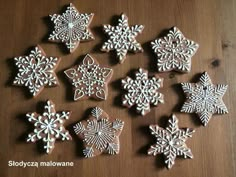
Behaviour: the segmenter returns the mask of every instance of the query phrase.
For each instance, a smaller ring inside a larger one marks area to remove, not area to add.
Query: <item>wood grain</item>
[[[72,54],[67,53],[63,44],[51,43],[46,40],[52,27],[47,14],[59,13],[63,7],[71,1],[64,0],[40,0],[36,1],[28,0],[0,0],[0,96],[1,100],[0,109],[0,177],[7,177],[70,177],[155,177],[159,176],[166,177],[176,176],[195,177],[231,177],[236,176],[236,98],[236,81],[235,77],[236,55],[236,1],[232,0],[115,0],[73,0],[74,5],[82,12],[94,12],[95,16],[91,24],[91,28],[96,40],[91,42],[81,43],[78,49]],[[103,108],[107,113],[125,121],[125,127],[120,137],[121,145],[121,153],[116,156],[103,155],[95,158],[85,159],[81,157],[81,142],[74,137],[74,141],[62,142],[56,142],[56,147],[51,155],[43,155],[36,144],[26,144],[25,137],[33,128],[24,117],[25,113],[40,110],[41,102],[51,98],[56,105],[57,110],[70,110],[74,113],[65,124],[70,131],[72,125],[78,121],[85,118],[87,109],[96,106]],[[189,38],[199,43],[200,47],[192,61],[192,71],[188,74],[181,74],[173,72],[159,74],[164,80],[164,88],[160,90],[165,96],[165,104],[153,109],[144,118],[121,106],[120,98],[122,93],[119,81],[133,70],[142,67],[148,69],[151,74],[156,74],[155,65],[155,57],[150,48],[150,42],[160,35],[162,31],[175,25]],[[10,86],[16,72],[13,61],[13,57],[27,54],[28,49],[40,43],[48,56],[61,56],[62,60],[57,70],[57,74],[60,81],[60,87],[44,89],[37,98],[32,99],[25,88]],[[221,83],[228,84],[229,88],[224,97],[225,102],[230,113],[222,116],[214,116],[206,128],[201,126],[196,116],[178,112],[184,101],[183,94],[179,85],[180,82],[197,81],[199,74],[207,70],[214,83]],[[110,66],[115,70],[109,89],[109,96],[107,101],[98,101],[90,100],[73,102],[71,88],[62,72],[81,60],[83,56],[88,53],[92,54],[101,64]],[[159,123],[161,125],[166,125],[167,117],[173,112],[178,116],[180,127],[191,127],[196,129],[196,133],[187,143],[192,150],[194,156],[194,160],[184,160],[178,158],[174,167],[169,171],[163,167],[163,156],[152,157],[146,155],[147,149],[154,141],[147,129],[149,124]],[[122,65],[118,64],[113,53],[103,53],[98,50],[106,38],[102,30],[102,24],[116,24],[117,16],[123,12],[128,15],[130,24],[144,24],[145,28],[142,34],[137,38],[144,48],[144,53],[138,54],[130,54]],[[50,167],[32,168],[8,167],[8,160],[22,161],[74,161],[74,167]]]

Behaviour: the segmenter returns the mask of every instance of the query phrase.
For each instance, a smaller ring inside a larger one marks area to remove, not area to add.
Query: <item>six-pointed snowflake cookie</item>
[[[222,98],[226,91],[228,86],[223,84],[213,85],[209,76],[205,71],[201,76],[199,82],[195,83],[180,83],[182,84],[182,88],[186,96],[186,101],[182,107],[181,112],[192,113],[197,113],[200,118],[200,119],[205,127],[208,123],[213,114],[224,114],[228,113],[227,107],[225,105],[222,99]]]
[[[101,49],[103,51],[108,52],[111,50],[115,50],[118,58],[119,58],[120,63],[123,63],[124,60],[128,51],[132,51],[136,53],[139,52],[143,52],[143,50],[140,44],[136,40],[137,35],[141,33],[145,26],[141,25],[135,25],[130,27],[128,23],[128,18],[125,14],[121,14],[121,18],[118,20],[118,24],[117,26],[105,25],[103,27],[105,32],[109,37],[108,41],[104,43],[104,44]]]
[[[14,58],[15,62],[16,67],[17,65],[18,71],[17,75],[13,81],[13,85],[20,86],[24,86],[28,88],[30,92],[34,97],[38,95],[43,89],[46,86],[53,87],[51,86],[56,86],[58,85],[58,81],[56,75],[54,71],[58,65],[60,60],[58,57],[47,57],[44,52],[40,46],[36,46],[33,51],[31,50],[29,55],[27,56],[22,56]]]
[[[35,142],[39,140],[42,140],[44,144],[44,148],[46,151],[46,153],[51,153],[53,150],[56,139],[66,140],[70,140],[72,139],[68,131],[64,128],[63,124],[64,124],[65,120],[69,119],[71,112],[69,111],[56,112],[55,107],[55,105],[52,101],[48,100],[44,108],[45,109],[42,115],[35,113],[30,113],[26,114],[26,118],[27,117],[29,122],[33,123],[35,128],[33,132],[28,135],[27,142]]]
[[[78,137],[83,140],[84,146],[85,147],[83,151],[84,156],[87,158],[96,156],[101,154],[102,153],[107,153],[112,155],[117,154],[119,153],[120,149],[119,137],[122,131],[124,124],[124,122],[118,119],[111,119],[101,108],[97,107],[96,107],[92,109],[90,117],[86,121],[82,121],[78,123],[74,126],[74,130]]]
[[[100,100],[106,100],[108,93],[108,84],[111,78],[113,73],[112,69],[100,66],[97,61],[88,54],[87,54],[83,60],[82,64],[78,65],[75,66],[69,69],[64,72],[69,79],[73,86],[74,94],[74,99],[75,101],[81,99],[86,99],[90,97]]]
[[[148,71],[145,70],[141,68],[135,73],[136,78],[134,79],[129,78],[131,77],[126,77],[126,78],[122,80],[122,85],[123,89],[127,90],[129,92],[123,96],[122,103],[124,106],[131,107],[136,104],[136,108],[137,112],[142,114],[143,115],[147,114],[150,110],[150,104],[152,104],[157,107],[158,103],[164,103],[164,98],[163,94],[159,93],[158,90],[159,88],[163,87],[163,79],[156,75],[156,76],[149,79],[148,76]]]
[[[167,128],[165,129],[162,128],[157,125],[150,125],[149,128],[151,132],[151,134],[155,136],[156,138],[156,143],[150,147],[148,151],[148,155],[152,155],[156,156],[158,154],[164,154],[165,160],[165,164],[166,164],[168,169],[169,169],[174,165],[176,157],[178,156],[182,156],[185,158],[193,158],[192,152],[191,151],[187,146],[185,142],[190,137],[192,137],[192,135],[195,131],[189,128],[181,129],[178,126],[178,120],[176,116],[172,115],[168,122]]]
[[[185,72],[189,72],[191,69],[191,59],[196,52],[199,46],[198,44],[184,37],[182,33],[178,28],[174,27],[174,28],[170,30],[168,34],[164,37],[156,40],[152,42],[151,43],[152,48],[157,56],[157,67],[159,72],[163,72],[175,70],[176,71]]]
[[[77,48],[80,42],[92,40],[94,39],[94,37],[92,33],[89,28],[88,28],[91,22],[94,15],[93,13],[88,14],[86,13],[83,14],[79,13],[72,3],[70,3],[65,12],[61,15],[56,14],[50,15],[51,21],[53,21],[54,25],[54,31],[50,34],[49,39],[51,41],[60,42],[65,43],[67,47],[71,54],[76,48]]]

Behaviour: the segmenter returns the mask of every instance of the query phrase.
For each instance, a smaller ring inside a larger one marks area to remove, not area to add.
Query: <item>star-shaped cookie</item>
[[[77,48],[80,42],[93,40],[94,38],[93,34],[92,33],[89,28],[89,26],[91,22],[94,15],[93,13],[88,14],[86,13],[83,14],[78,12],[78,11],[71,2],[70,4],[62,15],[56,14],[50,15],[51,21],[53,21],[54,25],[54,31],[50,34],[49,39],[51,41],[60,42],[65,43],[65,44],[70,52],[71,53]]]
[[[155,136],[156,138],[156,143],[150,147],[148,151],[148,155],[152,155],[156,156],[158,154],[164,154],[165,160],[165,164],[166,164],[168,169],[169,169],[174,165],[176,157],[178,156],[182,156],[185,158],[193,158],[192,152],[191,151],[187,146],[185,142],[190,137],[192,137],[192,135],[195,131],[189,128],[181,129],[178,126],[178,120],[176,116],[172,115],[168,121],[168,124],[166,129],[161,128],[157,125],[150,125],[149,128],[151,132],[151,134]]]
[[[136,40],[137,35],[141,33],[145,26],[141,25],[135,25],[130,27],[128,23],[128,18],[125,14],[121,14],[121,18],[118,21],[118,25],[116,26],[107,25],[103,25],[104,31],[109,37],[109,39],[103,45],[101,49],[103,51],[108,52],[111,50],[115,50],[121,64],[125,60],[127,52],[130,51],[137,53],[138,52],[143,52],[143,50],[140,44]]]
[[[30,92],[34,97],[38,95],[43,89],[46,86],[53,87],[51,86],[56,86],[58,85],[58,81],[56,75],[54,71],[58,65],[60,60],[58,57],[47,57],[46,55],[40,46],[36,46],[33,50],[31,50],[29,55],[27,56],[22,56],[14,58],[15,62],[15,66],[16,65],[18,69],[18,73],[13,82],[13,85],[20,86],[24,86],[28,88]]]
[[[83,153],[86,158],[91,157],[93,157],[101,154],[102,153],[107,153],[112,155],[117,154],[119,153],[120,149],[119,137],[122,131],[124,124],[124,122],[118,119],[111,119],[101,108],[97,107],[96,107],[92,109],[91,114],[87,120],[86,121],[82,121],[78,123],[74,126],[74,130],[78,137],[83,140],[85,149],[84,147]]]
[[[182,33],[178,28],[174,27],[174,28],[170,30],[168,34],[164,37],[156,40],[152,42],[151,43],[152,48],[157,56],[157,67],[159,72],[165,72],[174,70],[176,71],[185,72],[189,72],[191,69],[191,59],[196,52],[199,46],[198,44],[184,37]]]
[[[148,76],[148,71],[141,68],[135,73],[135,79],[131,79],[130,77],[126,77],[126,78],[122,80],[122,88],[128,91],[123,97],[122,102],[123,105],[128,107],[129,108],[133,106],[134,105],[136,105],[136,109],[139,114],[140,112],[143,116],[146,114],[150,112],[150,104],[152,104],[156,106],[160,103],[164,103],[164,98],[163,94],[158,92],[158,89],[162,87],[163,85],[163,79],[161,78],[157,75],[156,76],[149,79]]]
[[[69,119],[71,112],[69,111],[56,112],[55,108],[55,104],[52,101],[48,100],[45,105],[43,114],[31,113],[25,114],[28,119],[28,121],[32,123],[35,127],[34,131],[28,135],[27,142],[35,142],[39,140],[42,140],[44,144],[44,146],[43,146],[46,151],[46,153],[51,153],[53,150],[56,139],[66,140],[70,140],[72,139],[68,131],[64,128],[63,124],[64,124],[65,120]]]
[[[186,96],[186,100],[184,104],[181,109],[181,112],[192,113],[196,113],[200,118],[200,119],[204,126],[206,126],[211,118],[213,114],[224,114],[228,113],[227,107],[225,105],[222,99],[226,91],[228,86],[226,85],[221,84],[213,85],[209,76],[205,71],[201,76],[199,82],[195,83],[181,83],[182,87],[183,90]]]
[[[78,65],[75,66],[65,71],[64,72],[69,79],[73,86],[74,95],[74,99],[75,101],[81,99],[87,99],[90,97],[100,100],[106,100],[108,93],[108,84],[112,76],[113,72],[113,70],[109,68],[100,66],[97,61],[93,57],[88,54],[87,54],[83,60],[82,64]]]

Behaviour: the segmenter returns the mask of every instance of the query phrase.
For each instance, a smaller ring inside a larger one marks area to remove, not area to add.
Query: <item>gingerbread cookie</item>
[[[192,154],[191,149],[189,149],[185,143],[188,138],[193,136],[192,135],[195,131],[189,128],[181,129],[178,126],[178,120],[176,116],[172,115],[168,122],[167,128],[165,129],[162,128],[157,125],[150,125],[149,128],[151,132],[151,134],[155,136],[156,138],[156,143],[150,147],[148,151],[148,155],[152,155],[155,156],[158,154],[164,154],[165,158],[165,164],[166,164],[168,169],[169,169],[174,165],[176,157],[178,156],[182,156],[185,158],[193,158]]]
[[[227,107],[225,105],[222,99],[222,98],[226,91],[228,86],[223,84],[213,85],[209,76],[205,71],[201,76],[199,82],[195,83],[181,83],[182,87],[187,99],[181,109],[181,112],[192,113],[196,113],[200,118],[200,119],[204,126],[206,126],[211,118],[213,114],[224,114],[228,113]]]
[[[174,27],[174,28],[170,30],[168,34],[164,37],[156,40],[153,42],[151,42],[152,48],[157,56],[157,63],[158,71],[161,72],[171,71],[173,70],[183,72],[189,72],[191,69],[191,59],[196,52],[199,46],[198,44],[184,37],[182,33],[178,28]]]
[[[30,92],[34,97],[38,95],[43,89],[46,86],[53,87],[51,86],[56,86],[58,85],[58,81],[56,75],[54,71],[58,65],[60,61],[61,60],[57,57],[47,57],[42,49],[39,45],[34,48],[34,50],[31,50],[29,55],[27,56],[22,56],[14,58],[15,62],[15,66],[16,65],[18,69],[18,73],[13,82],[13,85],[20,86],[24,86],[28,88]]]
[[[122,85],[123,89],[127,90],[129,92],[123,96],[122,103],[124,106],[131,107],[136,104],[136,108],[137,112],[142,114],[143,115],[147,114],[150,110],[150,104],[152,104],[157,107],[158,103],[164,103],[164,98],[163,94],[159,93],[158,90],[159,88],[163,87],[163,79],[161,78],[157,75],[156,76],[149,79],[148,76],[148,71],[141,68],[135,74],[136,78],[134,79],[129,78],[131,77],[126,77],[126,78],[122,80]]]
[[[74,99],[75,101],[81,99],[87,99],[90,97],[100,100],[106,100],[108,93],[108,84],[111,78],[113,73],[112,69],[100,66],[97,61],[88,54],[87,54],[83,60],[82,64],[78,65],[75,66],[69,69],[64,72],[69,79],[73,86],[74,95]]]
[[[130,27],[128,23],[128,18],[125,14],[121,14],[121,18],[118,21],[118,25],[116,26],[107,25],[103,25],[104,31],[109,37],[108,41],[104,43],[104,44],[101,49],[103,51],[108,52],[111,50],[115,50],[121,64],[125,60],[127,52],[132,51],[136,53],[139,52],[143,52],[143,50],[140,44],[135,39],[137,35],[141,33],[145,26],[141,25],[135,25]]]
[[[30,113],[26,114],[27,117],[29,122],[33,123],[35,127],[34,131],[28,135],[27,142],[35,142],[39,140],[42,140],[44,144],[44,148],[46,151],[46,153],[51,153],[53,150],[56,139],[66,140],[70,140],[72,139],[68,131],[64,128],[63,124],[64,124],[65,120],[69,119],[71,112],[69,111],[56,112],[55,109],[55,105],[52,101],[48,100],[46,103],[45,108],[44,106],[45,111],[40,115],[36,113]]]
[[[70,52],[71,53],[77,48],[80,42],[94,40],[94,37],[92,33],[89,28],[89,26],[93,18],[94,14],[92,13],[89,14],[85,13],[83,14],[79,13],[72,3],[70,3],[66,10],[62,15],[56,14],[50,15],[51,21],[53,21],[54,25],[54,31],[50,34],[49,39],[51,41],[60,42],[65,43],[65,44]]]
[[[124,122],[118,119],[110,119],[108,115],[100,108],[96,107],[92,109],[90,117],[86,121],[82,121],[78,123],[74,126],[74,130],[78,137],[83,140],[85,149],[84,147],[83,153],[86,158],[93,157],[101,154],[102,153],[107,153],[112,155],[117,154],[119,153],[120,149],[119,137],[122,131],[124,124]]]

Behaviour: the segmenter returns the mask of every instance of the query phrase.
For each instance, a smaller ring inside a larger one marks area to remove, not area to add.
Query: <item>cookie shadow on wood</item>
[[[24,130],[24,134],[23,132],[18,138],[17,136],[16,142],[18,143],[22,143],[24,142],[25,144],[29,133],[33,131],[34,129],[31,123],[27,121],[26,114],[25,112],[25,114],[21,113],[22,114],[18,114],[16,117],[17,119],[23,123],[23,122],[26,123],[26,121],[28,125],[27,128],[28,126],[27,130]]]
[[[46,33],[43,37],[41,41],[44,43],[53,43],[48,40],[50,33],[54,30],[54,26],[52,21],[51,21],[49,16],[45,16],[41,18],[44,24],[47,28],[47,32]]]
[[[8,68],[11,72],[5,83],[6,88],[7,87],[14,86],[13,83],[14,80],[17,75],[18,71],[18,69],[16,65],[15,64],[14,58],[9,58],[6,60]]]
[[[104,42],[105,42],[107,37],[106,36],[103,30],[103,27],[101,26],[96,26],[91,29],[91,30],[95,37],[95,41],[96,40],[100,39],[99,43],[95,45],[92,49],[92,52],[95,53],[103,53],[105,52],[101,51],[102,46]]]
[[[62,70],[58,72],[57,75],[60,79],[60,80],[63,84],[64,86],[65,84],[65,93],[66,91],[65,96],[65,100],[68,102],[73,102],[73,97],[74,97],[73,93],[73,89],[71,84],[68,79],[67,79],[65,74],[64,71],[66,70]]]
[[[154,164],[157,169],[161,169],[165,168],[164,160],[164,156],[161,154],[160,154],[156,156],[152,156],[148,155],[148,149],[149,149],[151,145],[155,144],[156,140],[156,138],[152,135],[151,134],[151,133],[148,126],[143,126],[139,128],[139,130],[145,137],[146,135],[146,139],[148,139],[148,144],[140,148],[137,152],[138,155],[141,155],[147,157],[145,158],[149,158],[154,157],[155,159],[155,160]],[[167,121],[163,119],[163,121],[164,121],[166,122]],[[165,117],[164,117],[165,119],[167,118]]]
[[[156,57],[154,52],[153,51],[151,47],[151,42],[153,41],[147,41],[149,42],[145,42],[142,46],[144,50],[145,54],[147,54],[147,57],[149,62],[148,63],[148,68],[149,72],[157,72],[157,57]]]
[[[139,130],[143,135],[144,136],[145,136],[148,141],[148,144],[144,146],[137,150],[139,151],[135,152],[140,155],[144,155],[147,156],[147,152],[149,148],[151,145],[152,144],[154,144],[155,140],[151,134],[148,126],[142,126],[138,128],[138,132]]]
[[[180,83],[176,83],[176,84],[171,85],[172,90],[174,90],[174,91],[178,97],[176,101],[177,103],[172,110],[173,114],[175,112],[180,112],[181,108],[184,103],[185,99],[184,93],[181,87],[181,84]]]
[[[114,81],[112,83],[111,81],[111,86],[114,90],[119,91],[118,95],[115,96],[113,100],[113,105],[120,108],[124,108],[122,105],[122,96],[124,92],[125,91],[121,90],[121,79],[118,79]]]
[[[109,54],[109,64],[112,66],[117,65],[121,65],[119,62],[119,58],[117,56],[116,51],[112,50],[108,52],[106,52],[108,56]]]
[[[146,136],[147,141],[148,139],[148,144],[140,148],[137,152],[139,154],[143,155],[147,155],[147,152],[151,145],[155,144],[156,140],[155,136],[152,135],[150,130],[149,127],[150,126],[143,126],[138,129],[138,131],[139,131],[144,135],[142,136]],[[167,116],[161,116],[158,120],[157,125],[160,127],[166,127],[168,122],[169,117]],[[154,125],[156,124],[151,124]]]

